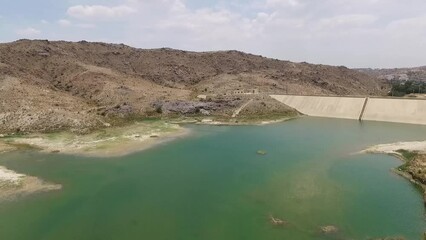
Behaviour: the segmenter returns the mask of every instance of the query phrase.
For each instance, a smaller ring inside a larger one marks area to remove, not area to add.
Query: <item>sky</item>
[[[40,39],[78,41],[82,40],[121,43],[140,48],[156,48],[167,47],[185,50],[198,51],[237,50],[283,60],[354,67],[384,68],[426,66],[426,0],[203,0],[50,0],[0,0],[0,42],[9,42],[21,39]]]

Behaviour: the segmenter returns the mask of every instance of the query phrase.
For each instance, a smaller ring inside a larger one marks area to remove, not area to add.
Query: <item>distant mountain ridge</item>
[[[367,68],[355,69],[361,72],[377,78],[380,79],[391,81],[391,80],[395,80],[408,81],[408,80],[415,81],[419,81],[426,82],[426,66],[419,66],[421,67],[405,68],[382,69],[375,69]]]

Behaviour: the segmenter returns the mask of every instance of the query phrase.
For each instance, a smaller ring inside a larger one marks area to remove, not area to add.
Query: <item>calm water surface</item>
[[[190,126],[193,130],[192,136],[125,157],[105,159],[88,158],[31,152],[14,153],[0,156],[0,164],[17,171],[36,176],[63,185],[63,190],[35,195],[14,201],[0,204],[0,240],[66,240],[70,239],[87,240],[130,239],[169,240],[178,239],[184,240],[317,239],[365,239],[390,236],[403,236],[407,239],[420,239],[426,229],[425,210],[420,191],[407,181],[393,174],[390,169],[402,163],[397,159],[382,155],[353,154],[373,144],[410,140],[426,140],[426,127],[411,125],[352,121],[329,119],[303,118],[285,123],[267,126],[222,127],[204,126]],[[328,237],[318,234],[318,227],[325,225],[335,225],[341,230],[338,235]],[[267,218],[271,215],[287,220],[289,225],[285,227],[273,227]],[[267,150],[266,156],[257,155],[256,150]]]

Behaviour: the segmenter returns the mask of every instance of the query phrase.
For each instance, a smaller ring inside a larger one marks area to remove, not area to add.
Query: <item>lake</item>
[[[44,154],[33,151],[16,152],[0,155],[0,164],[18,172],[34,176],[63,185],[63,190],[37,194],[9,202],[0,202],[0,240],[53,240],[62,239],[94,240],[121,239],[185,240],[332,239],[366,239],[391,236],[402,236],[408,239],[421,239],[426,228],[424,204],[421,191],[408,181],[393,173],[390,169],[402,164],[401,160],[385,155],[356,154],[371,145],[401,141],[426,140],[426,126],[330,119],[306,117],[282,123],[264,126],[209,126],[187,125],[193,132],[188,137],[159,145],[153,148],[123,157],[111,158],[93,158],[55,154]],[[318,228],[332,224],[340,229],[337,234],[328,236],[320,233]],[[288,222],[286,226],[275,226],[270,223],[270,215]],[[257,154],[258,150],[266,151],[265,155]]]

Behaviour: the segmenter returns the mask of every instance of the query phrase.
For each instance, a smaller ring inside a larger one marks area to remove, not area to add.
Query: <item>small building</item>
[[[214,98],[218,97],[217,96],[217,94],[201,94],[197,96],[197,99],[202,100],[208,100]]]
[[[198,95],[197,98],[202,100],[206,100],[207,99],[207,95]]]
[[[248,94],[246,95],[255,94],[259,94],[259,90],[257,89],[238,89],[236,91],[235,89],[232,93],[233,95],[237,95]]]

